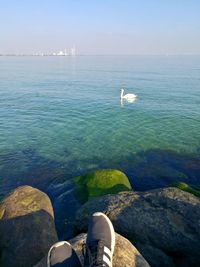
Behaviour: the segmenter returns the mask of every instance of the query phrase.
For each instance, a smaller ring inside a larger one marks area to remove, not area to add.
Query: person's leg
[[[96,267],[94,266],[103,267],[112,267],[112,260],[115,244],[115,234],[113,226],[111,222],[108,217],[104,214],[99,212],[95,212],[92,216],[89,223],[86,244],[84,262],[84,267]]]
[[[60,241],[62,242],[55,243],[50,249],[48,253],[47,260],[47,267],[80,267],[82,266],[78,257],[76,253],[70,244],[71,243],[69,243],[65,241]]]

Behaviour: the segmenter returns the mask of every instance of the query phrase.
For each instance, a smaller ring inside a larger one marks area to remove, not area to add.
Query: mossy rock
[[[109,169],[107,170],[98,170],[94,172],[81,176],[75,178],[75,181],[77,185],[76,192],[76,194],[78,198],[81,202],[85,202],[89,199],[100,196],[108,194],[116,194],[120,192],[133,190],[132,189],[130,183],[126,175],[120,171],[116,170]]]
[[[35,265],[48,251],[52,244],[58,241],[54,220],[53,208],[49,197],[43,192],[30,186],[21,186],[9,193],[0,203],[0,266],[9,267],[23,267],[21,266],[31,267]]]
[[[200,191],[193,188],[187,184],[182,182],[176,182],[171,185],[174,187],[179,188],[179,189],[190,193],[198,197],[200,197]]]
[[[20,186],[11,192],[5,197],[1,200],[0,205],[0,219],[9,219],[14,218],[25,215],[42,210],[44,210],[47,212],[54,218],[54,214],[50,199],[48,197],[45,193],[37,189],[30,186]]]

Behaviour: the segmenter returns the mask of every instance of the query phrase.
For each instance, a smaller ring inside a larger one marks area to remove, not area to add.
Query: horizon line
[[[163,54],[86,54],[68,55],[57,55],[45,54],[37,55],[33,53],[34,54],[25,54],[21,53],[17,54],[13,53],[0,53],[0,56],[5,56],[12,57],[10,56],[23,57],[27,56],[38,57],[69,57],[86,56],[167,56],[200,56],[200,54],[167,54],[169,53]]]

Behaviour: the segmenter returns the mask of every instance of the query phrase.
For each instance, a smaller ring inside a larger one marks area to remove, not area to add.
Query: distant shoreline
[[[9,57],[75,57],[80,55],[32,55],[30,54],[31,55],[26,54],[28,55],[16,55],[12,54],[14,55],[10,54],[11,55],[7,54],[9,55],[0,55],[0,56]]]
[[[127,56],[144,57],[200,57],[200,54],[123,54],[112,54],[114,55],[108,54],[104,54],[100,55],[96,54],[87,54],[69,55],[59,55],[45,54],[41,55],[29,54],[0,54],[0,57],[69,57],[86,56],[100,56],[98,57],[105,56]]]

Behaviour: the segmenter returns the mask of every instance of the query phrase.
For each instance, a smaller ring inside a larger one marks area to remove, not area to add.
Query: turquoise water
[[[127,174],[134,188],[139,190],[164,186],[174,180],[180,179],[198,185],[200,170],[200,57],[166,56],[167,57],[151,56],[79,56],[75,57],[0,57],[0,177],[1,193],[20,184],[30,184],[46,190],[52,184],[56,184],[80,174],[100,168],[119,168]],[[134,93],[139,96],[134,103],[120,103],[120,90],[122,86],[127,93]]]

